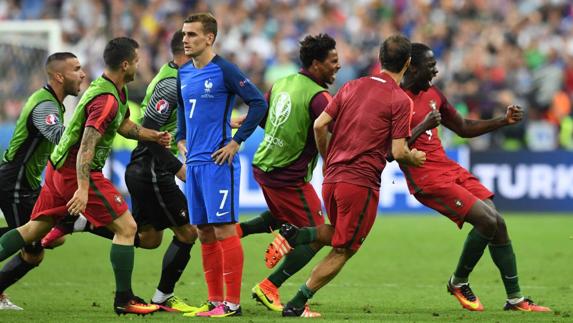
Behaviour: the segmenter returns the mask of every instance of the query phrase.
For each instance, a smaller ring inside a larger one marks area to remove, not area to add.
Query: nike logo
[[[228,211],[226,212],[221,212],[223,213],[217,212],[216,211],[216,216],[222,216],[229,213]]]
[[[182,86],[181,84],[181,89],[184,89],[187,85],[188,84],[183,84]]]

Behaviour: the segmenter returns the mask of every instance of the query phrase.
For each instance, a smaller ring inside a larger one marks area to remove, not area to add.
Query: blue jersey
[[[211,154],[226,145],[232,138],[239,144],[249,137],[266,114],[267,105],[261,93],[237,67],[224,59],[217,55],[207,65],[200,69],[196,68],[191,61],[180,67],[178,77],[178,87],[180,106],[178,117],[178,131],[177,140],[186,139],[188,153],[186,157],[186,164],[198,164],[212,162]],[[249,111],[245,120],[235,135],[231,136],[230,118],[236,95],[240,96],[249,107]]]

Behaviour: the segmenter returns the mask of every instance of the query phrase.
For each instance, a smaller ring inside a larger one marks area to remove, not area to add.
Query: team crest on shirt
[[[115,195],[114,197],[114,201],[119,205],[121,205],[123,201],[123,198],[119,195]]]
[[[429,103],[430,108],[433,110],[437,110],[437,106],[435,101],[434,100],[430,100]]]
[[[463,202],[461,200],[457,199],[456,198],[455,203],[456,207],[460,208],[463,207]]]
[[[155,106],[156,111],[162,114],[167,111],[168,111],[169,107],[169,103],[164,99],[162,99],[158,101]]]
[[[205,93],[210,93],[211,89],[213,86],[213,84],[209,78],[207,81],[206,79],[204,85],[205,89]]]
[[[54,125],[58,123],[58,118],[56,114],[50,114],[45,117],[45,124],[48,125]]]
[[[214,97],[211,93],[211,89],[212,89],[214,84],[213,83],[210,78],[204,81],[204,94],[200,96],[202,97],[200,98],[214,98]]]

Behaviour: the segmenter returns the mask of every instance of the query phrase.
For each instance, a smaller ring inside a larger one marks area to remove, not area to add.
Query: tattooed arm
[[[84,131],[77,157],[76,167],[77,175],[77,181],[78,187],[72,198],[67,204],[69,213],[73,215],[78,215],[85,211],[88,200],[89,183],[90,177],[91,166],[95,153],[96,144],[98,143],[102,136],[95,128],[87,126]]]
[[[135,123],[128,119],[125,119],[120,126],[118,130],[119,133],[126,138],[141,141],[153,141],[163,146],[169,146],[171,142],[171,135],[165,131],[161,132],[143,127]]]

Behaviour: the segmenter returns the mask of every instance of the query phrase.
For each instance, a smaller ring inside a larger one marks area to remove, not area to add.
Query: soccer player
[[[174,141],[169,149],[154,142],[140,141],[133,152],[125,174],[125,180],[132,199],[132,208],[135,220],[138,226],[139,247],[151,249],[158,247],[161,243],[164,228],[169,228],[174,232],[174,236],[164,255],[160,281],[150,303],[159,305],[163,310],[169,311],[188,312],[197,309],[188,305],[184,301],[173,294],[174,288],[190,259],[191,249],[197,237],[196,229],[190,224],[185,196],[175,182],[174,175],[185,182],[186,167],[176,158],[177,146]],[[143,118],[142,126],[151,129],[170,132],[175,135],[177,124],[177,69],[191,59],[184,54],[182,41],[183,33],[178,30],[172,37],[171,48],[173,60],[163,66],[147,88],[146,95],[141,105]]]
[[[447,290],[459,301],[463,308],[473,311],[481,311],[485,308],[469,286],[468,279],[469,275],[481,257],[486,247],[488,247],[493,261],[498,268],[507,294],[507,301],[503,309],[539,312],[551,311],[549,308],[537,305],[529,299],[523,297],[519,284],[515,256],[504,219],[496,209],[492,199],[494,194],[486,188],[468,171],[447,157],[441,143],[436,125],[440,122],[460,136],[466,138],[475,137],[518,122],[522,120],[523,112],[519,106],[511,105],[507,107],[505,116],[489,120],[474,120],[464,119],[449,103],[440,90],[430,83],[437,74],[436,61],[432,51],[428,46],[420,43],[414,43],[412,47],[412,59],[410,67],[404,77],[403,87],[414,103],[414,113],[412,121],[413,133],[408,142],[412,148],[427,152],[427,162],[421,167],[412,167],[402,164],[400,166],[406,176],[410,191],[418,201],[446,216],[461,228],[465,222],[470,223],[473,227],[466,238],[458,264],[447,284]]]
[[[405,143],[410,134],[410,125],[412,102],[400,88],[399,84],[409,64],[411,47],[409,39],[396,35],[385,40],[380,49],[380,60],[383,70],[377,74],[348,82],[339,90],[332,101],[314,123],[314,129],[317,147],[319,152],[326,162],[325,175],[322,192],[328,216],[334,229],[331,238],[332,250],[313,270],[309,279],[300,288],[296,296],[287,303],[282,312],[282,316],[317,317],[321,314],[310,311],[306,303],[316,292],[334,278],[346,263],[358,250],[367,236],[375,220],[377,211],[381,175],[386,163],[385,157],[390,148],[395,158],[400,162],[418,166],[425,160],[425,154],[415,149],[409,150]],[[328,125],[333,122],[332,138],[328,139]]]
[[[121,37],[110,40],[105,48],[103,56],[106,65],[103,75],[92,82],[78,104],[69,125],[65,130],[60,141],[50,156],[50,161],[46,174],[46,182],[33,209],[30,221],[24,225],[8,232],[0,238],[0,260],[4,260],[25,245],[38,240],[52,228],[54,224],[68,213],[75,215],[83,214],[94,226],[105,226],[115,233],[110,253],[110,257],[116,281],[116,288],[114,310],[117,314],[148,314],[159,309],[158,305],[149,305],[132,293],[131,286],[131,277],[134,259],[133,243],[136,232],[136,224],[124,200],[108,179],[104,178],[101,171],[111,150],[111,144],[117,132],[128,138],[139,140],[155,141],[162,145],[168,145],[171,140],[170,134],[144,128],[130,121],[127,103],[127,89],[126,84],[134,79],[139,60],[137,42],[131,38]]]
[[[181,108],[178,115],[178,141],[186,140],[186,161],[187,169],[185,191],[188,201],[191,223],[197,225],[199,238],[202,244],[202,259],[208,290],[208,302],[201,306],[199,313],[191,312],[183,315],[190,316],[223,317],[241,315],[240,297],[243,263],[243,250],[235,227],[238,217],[240,166],[239,159],[235,156],[241,142],[248,138],[263,118],[267,110],[266,102],[260,92],[238,68],[221,57],[215,54],[212,47],[217,34],[217,21],[212,15],[204,13],[193,14],[185,20],[182,28],[185,54],[192,57],[192,61],[180,67],[178,77]],[[249,107],[248,115],[235,135],[231,137],[230,118],[236,95],[240,96]],[[225,296],[223,284],[227,287]]]
[[[60,139],[65,128],[63,122],[65,108],[62,103],[66,96],[70,95],[77,96],[80,90],[80,86],[85,76],[79,61],[74,54],[67,52],[59,52],[51,55],[47,58],[45,65],[45,71],[49,80],[46,85],[32,94],[24,106],[16,124],[14,134],[0,164],[0,207],[10,229],[14,229],[29,221],[32,210],[40,191],[41,185],[41,174],[46,166],[49,155]],[[13,305],[3,292],[38,265],[42,261],[44,252],[42,247],[37,243],[32,243],[27,245],[0,270],[0,309],[23,310],[19,306]]]
[[[323,111],[332,98],[326,88],[334,82],[336,73],[340,68],[335,40],[325,33],[314,36],[309,35],[300,42],[300,58],[303,67],[298,73],[278,80],[268,94],[269,110],[265,124],[265,136],[254,157],[253,170],[255,178],[262,189],[265,199],[270,210],[247,222],[240,223],[238,227],[241,236],[277,229],[284,223],[291,223],[299,227],[312,227],[324,224],[320,199],[310,183],[318,154],[316,147],[312,125],[314,121]],[[283,311],[278,289],[284,282],[307,264],[322,246],[318,241],[313,243],[297,246],[274,272],[252,289],[253,297],[271,310]],[[267,266],[274,267],[274,256],[267,254]]]

